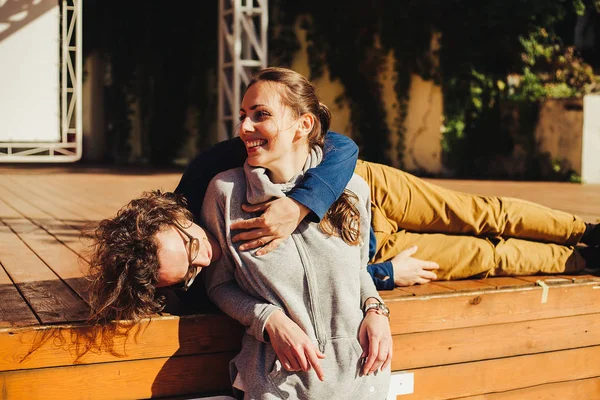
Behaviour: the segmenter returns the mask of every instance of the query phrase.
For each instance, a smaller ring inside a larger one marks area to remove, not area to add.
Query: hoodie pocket
[[[361,376],[361,364],[362,347],[355,337],[345,337],[341,338],[332,338],[327,345],[325,351],[326,358],[319,361],[324,373],[324,382],[319,381],[313,367],[307,372],[302,371],[292,372],[285,370],[273,351],[269,352],[266,366],[271,365],[268,375],[268,381],[273,385],[272,392],[277,394],[280,398],[287,399],[299,398],[304,399],[356,399],[369,398],[378,399],[385,398],[389,381],[389,371],[387,380],[379,373],[368,376]]]

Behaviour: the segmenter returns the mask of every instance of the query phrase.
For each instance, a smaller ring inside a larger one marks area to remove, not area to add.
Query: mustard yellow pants
[[[449,190],[427,182],[412,175],[391,167],[359,160],[355,172],[366,180],[371,189],[372,224],[377,240],[377,252],[372,262],[387,261],[403,250],[414,245],[419,247],[414,257],[437,262],[441,268],[436,272],[439,280],[448,280],[479,276],[498,276],[566,273],[579,271],[585,268],[585,261],[574,246],[579,242],[585,230],[585,223],[576,216],[519,199],[502,197],[485,197]]]

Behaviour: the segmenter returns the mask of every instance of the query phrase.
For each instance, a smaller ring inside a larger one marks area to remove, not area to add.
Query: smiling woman
[[[311,114],[307,113],[298,118],[293,110],[282,103],[279,93],[285,88],[282,84],[268,81],[260,81],[249,87],[243,99],[240,111],[240,137],[246,145],[249,166],[261,166],[269,170],[269,176],[274,183],[285,183],[303,166],[308,154],[308,146],[306,146],[306,136],[314,124],[315,117]]]

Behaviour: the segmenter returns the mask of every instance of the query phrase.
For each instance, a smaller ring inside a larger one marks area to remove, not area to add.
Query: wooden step
[[[497,393],[490,393],[482,395],[464,397],[463,400],[512,400],[535,399],[580,400],[584,399],[591,400],[596,400],[600,399],[600,377],[539,385],[526,388]]]
[[[447,292],[421,296],[406,297],[406,296],[394,297],[394,291],[381,294],[392,313],[391,326],[393,334],[398,334],[447,329],[562,317],[600,312],[600,281],[573,283],[569,280],[564,280],[568,283],[549,286],[545,289],[539,286],[529,286],[513,289],[501,289],[470,292]]]
[[[396,397],[400,400],[442,400],[529,388],[540,385],[600,377],[600,345],[582,348],[550,352],[524,356],[509,357],[476,362],[464,363],[410,370],[414,375],[414,393]]]

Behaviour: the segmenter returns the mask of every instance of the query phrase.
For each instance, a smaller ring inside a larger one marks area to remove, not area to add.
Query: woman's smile
[[[268,143],[268,141],[263,139],[249,139],[244,142],[248,153],[249,155],[260,150],[262,148]]]

